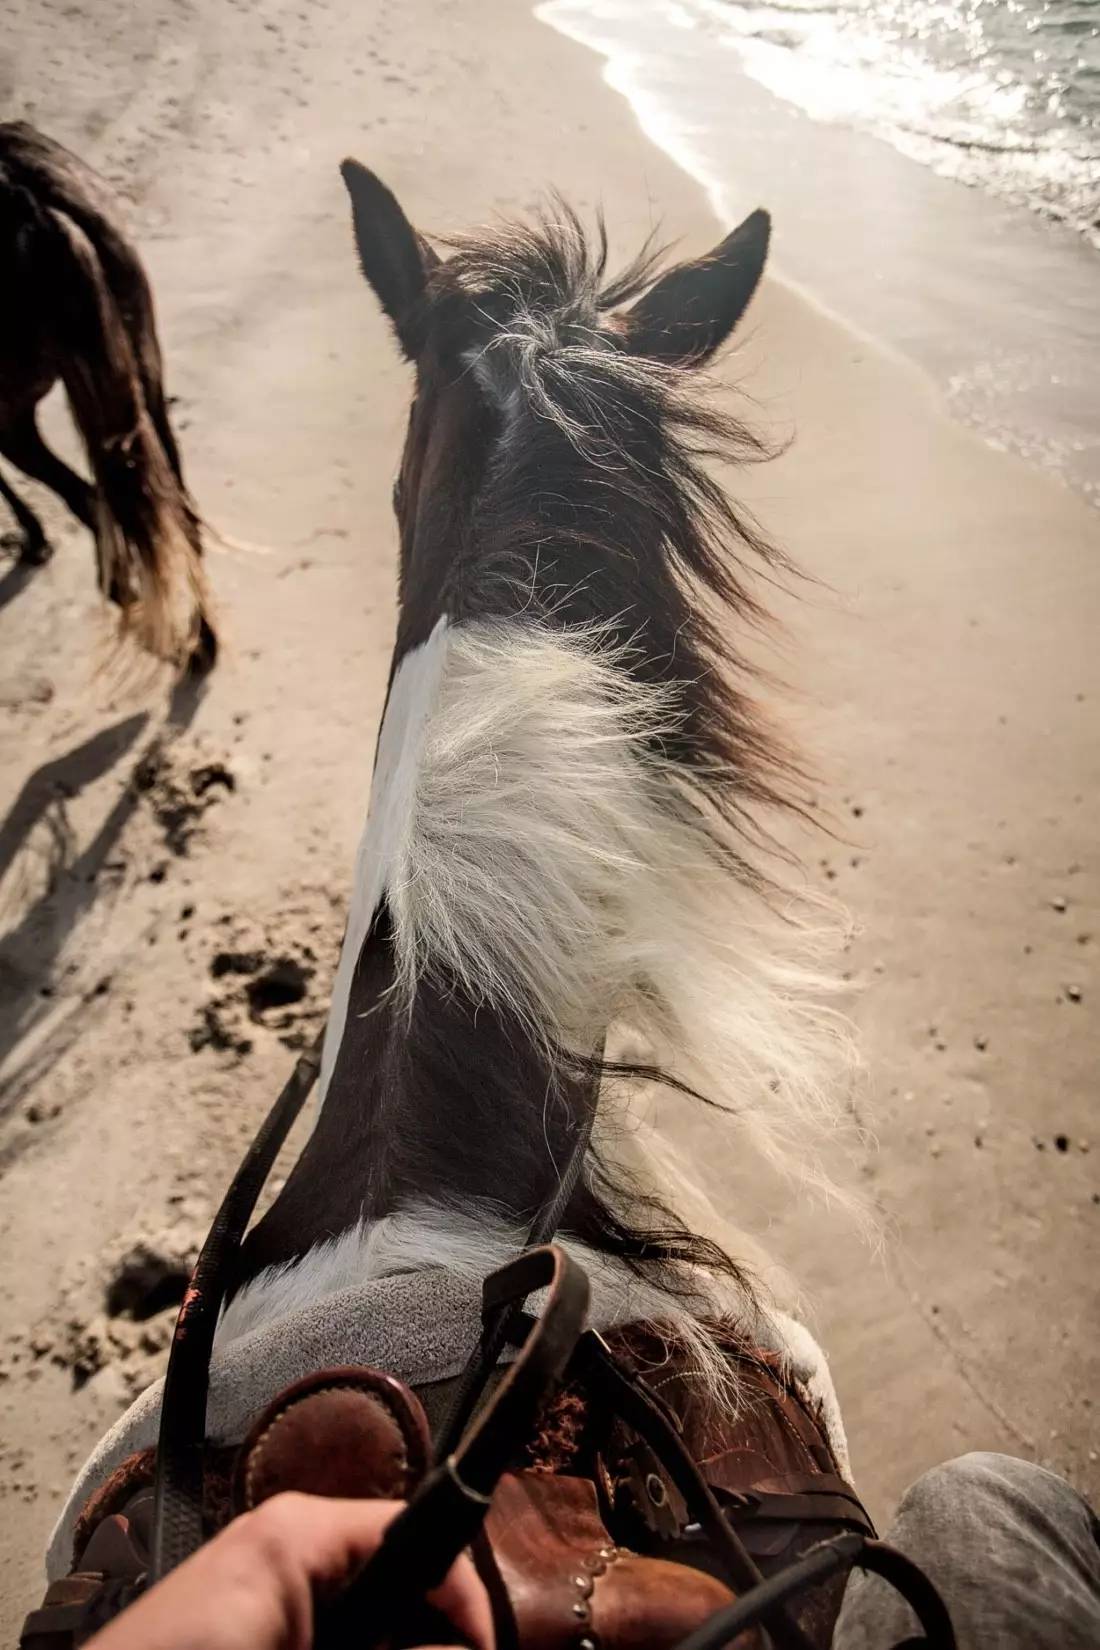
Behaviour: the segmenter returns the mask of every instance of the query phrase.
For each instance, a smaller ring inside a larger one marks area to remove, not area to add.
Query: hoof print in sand
[[[135,1396],[161,1374],[179,1308],[199,1250],[200,1232],[189,1224],[150,1236],[117,1242],[69,1291],[48,1325],[38,1328],[29,1341],[36,1358],[45,1358],[69,1372],[75,1392],[105,1369],[114,1370],[127,1400]]]
[[[237,782],[233,771],[224,760],[202,759],[194,751],[189,757],[177,749],[154,748],[143,759],[135,771],[133,783],[148,803],[169,851],[177,857],[186,857],[205,814],[227,795],[236,790]]]
[[[190,1253],[168,1252],[141,1239],[123,1255],[107,1285],[105,1303],[108,1316],[143,1322],[170,1308],[178,1308],[185,1294],[191,1271]]]
[[[320,1028],[331,977],[330,967],[320,968],[314,945],[302,935],[303,928],[311,937],[331,932],[331,918],[293,913],[266,928],[230,917],[222,918],[226,943],[215,952],[208,968],[216,989],[200,1009],[197,1023],[188,1034],[194,1052],[209,1047],[244,1059],[255,1048],[257,1029],[273,1034],[283,1046],[296,1052],[309,1045]]]

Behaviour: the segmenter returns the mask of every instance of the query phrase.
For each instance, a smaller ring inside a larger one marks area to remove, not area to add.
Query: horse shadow
[[[38,566],[24,562],[16,561],[0,576],[0,612],[20,595],[40,570]]]
[[[149,723],[149,712],[140,712],[97,733],[62,756],[44,764],[30,776],[0,827],[0,878],[13,863],[34,827],[45,820],[49,831],[49,861],[45,889],[0,941],[0,1067],[50,1016],[56,1022],[21,1064],[0,1081],[0,1120],[6,1118],[25,1095],[51,1069],[81,1033],[89,1016],[102,1005],[94,990],[76,998],[59,1014],[52,976],[63,948],[102,891],[101,874],[109,863],[126,828],[141,803],[141,789],[135,781],[137,770],[150,754],[187,730],[203,697],[200,685],[173,693],[163,730],[141,749],[93,838],[79,854],[74,854],[75,839],[65,816],[65,803],[133,751]]]
[[[40,820],[50,820],[55,843],[62,849],[51,863],[49,873],[50,885],[66,867],[63,845],[70,836],[63,821],[64,804],[106,773],[135,741],[148,723],[148,712],[140,712],[97,733],[70,751],[43,764],[29,776],[0,827],[0,881],[4,878],[23,844]]]

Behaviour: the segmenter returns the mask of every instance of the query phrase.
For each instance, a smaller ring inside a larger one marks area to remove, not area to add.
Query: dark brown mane
[[[601,218],[590,237],[573,209],[559,200],[528,222],[507,224],[448,242],[453,255],[435,269],[428,286],[425,325],[448,359],[461,358],[496,407],[501,425],[471,523],[478,553],[453,574],[449,592],[466,615],[527,613],[555,626],[605,626],[609,643],[630,646],[638,676],[677,688],[684,711],[680,728],[666,733],[666,754],[708,803],[759,841],[759,828],[744,812],[745,805],[797,806],[800,774],[747,691],[745,663],[737,654],[732,620],[758,625],[767,618],[750,584],[754,573],[791,573],[791,563],[716,480],[713,465],[764,461],[771,450],[715,397],[716,386],[694,369],[630,353],[626,322],[613,312],[650,290],[660,275],[661,253],[650,245],[618,275],[608,277],[608,238]]]
[[[447,260],[448,282],[471,297],[510,294],[516,311],[554,315],[575,309],[582,324],[591,324],[591,318],[633,301],[656,280],[667,249],[657,244],[654,235],[620,273],[608,279],[609,245],[603,212],[595,214],[594,233],[589,233],[577,211],[561,196],[552,192],[546,204],[524,219],[502,219],[475,232],[442,237],[439,241],[451,254]]]

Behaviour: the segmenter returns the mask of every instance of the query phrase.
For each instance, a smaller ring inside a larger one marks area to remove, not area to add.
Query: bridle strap
[[[908,1638],[893,1650],[958,1650],[948,1610],[928,1577],[902,1553],[886,1544],[855,1532],[846,1532],[809,1549],[802,1557],[707,1619],[700,1627],[677,1645],[675,1650],[721,1650],[747,1629],[765,1620],[780,1603],[854,1566],[881,1576],[903,1596],[918,1618],[924,1636]]]
[[[813,1643],[783,1606],[788,1599],[852,1565],[878,1574],[903,1595],[917,1616],[926,1637],[908,1642],[917,1650],[957,1650],[950,1617],[934,1585],[920,1569],[897,1550],[869,1536],[867,1531],[849,1531],[816,1546],[773,1578],[764,1579],[683,1441],[675,1420],[645,1381],[618,1361],[597,1334],[589,1329],[581,1338],[568,1375],[581,1378],[590,1392],[597,1394],[652,1449],[683,1498],[690,1516],[700,1525],[740,1597],[677,1646],[677,1650],[719,1650],[748,1627],[763,1622],[778,1650],[813,1650]]]
[[[700,1525],[735,1591],[743,1593],[757,1588],[764,1582],[760,1571],[736,1531],[722,1513],[720,1505],[683,1440],[676,1423],[645,1381],[615,1358],[597,1332],[588,1329],[579,1343],[569,1374],[576,1377],[653,1450],[685,1502],[690,1517]],[[781,1650],[815,1650],[812,1642],[779,1602],[763,1611],[765,1623]]]
[[[249,1148],[225,1196],[201,1250],[175,1326],[163,1388],[155,1474],[150,1584],[167,1574],[203,1543],[202,1503],[206,1413],[213,1342],[233,1263],[270,1170],[317,1077],[324,1038],[324,1030],[301,1057]],[[525,1302],[522,1296],[504,1300],[483,1311],[483,1333],[466,1369],[448,1421],[442,1431],[436,1464],[452,1455]],[[544,1246],[555,1234],[582,1173],[591,1134],[599,1083],[594,1077],[581,1109],[574,1141],[564,1173],[532,1221],[523,1252]]]
[[[175,1326],[162,1393],[154,1488],[154,1513],[149,1580],[158,1581],[199,1547],[204,1539],[202,1511],[206,1413],[213,1341],[232,1266],[261,1191],[274,1162],[313,1085],[320,1066],[323,1030],[309,1050],[304,1052],[252,1142],[226,1194],[200,1252]]]
[[[526,1319],[527,1333],[522,1349],[489,1402],[454,1452],[432,1468],[405,1509],[388,1525],[380,1547],[355,1580],[324,1613],[317,1636],[324,1643],[343,1644],[384,1642],[411,1604],[441,1584],[459,1554],[472,1543],[484,1523],[496,1484],[513,1463],[518,1440],[531,1435],[543,1404],[558,1385],[584,1329],[589,1297],[587,1274],[559,1248],[546,1246],[526,1252],[484,1281],[483,1310],[488,1314],[523,1302],[532,1292],[546,1287],[549,1296],[540,1319]]]
[[[462,1373],[457,1391],[439,1431],[435,1457],[437,1465],[454,1452],[504,1348],[512,1341],[523,1318],[524,1296],[501,1300],[489,1307],[483,1299],[482,1334]],[[591,1140],[600,1084],[601,1045],[595,1064],[596,1070],[584,1099],[569,1157],[554,1189],[538,1210],[526,1235],[524,1251],[540,1248],[554,1240],[579,1182]]]

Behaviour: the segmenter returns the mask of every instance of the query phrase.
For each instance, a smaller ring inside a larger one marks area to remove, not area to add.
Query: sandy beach
[[[327,1006],[392,641],[395,544],[389,498],[410,385],[355,264],[337,162],[351,152],[380,172],[424,230],[446,232],[531,203],[551,184],[586,212],[603,205],[616,252],[629,256],[655,224],[696,252],[721,235],[708,196],[647,138],[628,103],[601,79],[601,59],[510,0],[464,9],[435,0],[361,7],[339,0],[153,1],[126,18],[58,0],[18,0],[0,57],[0,112],[30,119],[94,164],[121,194],[155,288],[175,416],[194,493],[218,534],[209,565],[227,653],[201,702],[170,713],[167,690],[117,689],[99,672],[105,640],[89,538],[43,501],[59,554],[32,580],[0,567],[0,1127],[0,1618],[9,1638],[38,1595],[40,1558],[61,1497],[91,1444],[160,1366],[181,1278],[245,1143]],[[1100,1051],[1100,737],[1100,514],[1056,479],[951,420],[934,380],[866,329],[784,280],[784,222],[778,219],[772,269],[724,375],[751,396],[750,417],[787,450],[729,484],[818,583],[778,600],[788,720],[814,761],[837,831],[805,844],[812,876],[847,903],[860,929],[849,958],[867,1068],[861,1179],[883,1208],[887,1236],[877,1252],[787,1188],[741,1187],[736,1164],[707,1166],[711,1187],[794,1273],[835,1372],[861,1490],[880,1519],[920,1469],[972,1447],[1005,1449],[1046,1463],[1098,1497],[1100,1156],[1095,1092]],[[50,430],[72,445],[58,406]]]

